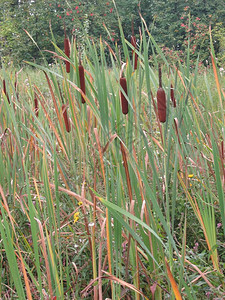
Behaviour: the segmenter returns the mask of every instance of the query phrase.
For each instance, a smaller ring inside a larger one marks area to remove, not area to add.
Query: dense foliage
[[[24,60],[41,60],[43,54],[40,50],[53,49],[51,42],[52,38],[51,31],[53,32],[55,39],[61,48],[63,44],[64,29],[65,27],[69,36],[75,36],[82,43],[84,34],[88,34],[92,38],[97,39],[101,36],[109,43],[120,43],[116,10],[119,14],[124,28],[125,37],[129,39],[132,33],[132,22],[135,35],[140,39],[139,32],[141,25],[140,12],[145,20],[150,31],[158,43],[163,46],[164,51],[168,58],[171,58],[171,50],[175,51],[181,60],[184,55],[188,46],[188,38],[190,38],[191,55],[191,59],[195,60],[200,54],[200,60],[206,64],[209,56],[209,40],[208,29],[211,24],[214,36],[215,49],[222,65],[224,58],[224,40],[223,36],[224,20],[224,9],[223,0],[198,0],[193,1],[171,0],[167,1],[163,0],[124,0],[116,1],[116,8],[112,0],[86,0],[82,1],[62,0],[31,0],[27,1],[21,0],[1,0],[0,21],[0,52],[2,61],[7,63],[12,60],[15,63],[20,63]],[[47,58],[48,62],[52,61],[51,54],[44,52],[44,56]]]

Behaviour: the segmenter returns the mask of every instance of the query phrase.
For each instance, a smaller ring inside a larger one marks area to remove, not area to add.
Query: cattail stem
[[[80,63],[79,67],[79,71],[80,87],[81,91],[86,95],[85,80],[84,72],[84,68]],[[81,94],[81,100],[83,104],[86,102],[83,96]]]
[[[159,63],[158,71],[159,75],[158,73],[159,79],[159,87],[162,87],[162,77],[161,66]]]
[[[120,92],[120,96],[122,108],[122,112],[123,114],[127,114],[128,112],[128,102],[125,96],[121,90]],[[125,77],[121,77],[120,79],[120,83],[121,87],[124,91],[124,92],[127,96],[127,82]]]

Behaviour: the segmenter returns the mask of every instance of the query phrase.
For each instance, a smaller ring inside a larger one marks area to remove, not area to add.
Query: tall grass
[[[169,65],[150,33],[146,31],[143,23],[139,50],[127,41],[120,26],[123,57],[124,62],[120,62],[117,45],[114,50],[101,40],[98,45],[87,39],[87,53],[82,54],[85,79],[85,93],[80,83],[78,46],[74,40],[70,41],[70,58],[55,44],[56,63],[53,67],[33,65],[42,79],[40,83],[33,75],[24,80],[24,71],[18,74],[17,92],[15,88],[13,71],[2,69],[1,82],[5,81],[5,87],[1,86],[0,123],[0,186],[2,219],[0,223],[1,241],[1,296],[7,299],[107,299],[204,299],[207,295],[224,297],[224,247],[223,242],[225,231],[224,184],[224,92],[221,86],[225,79],[219,76],[212,46],[212,68],[200,76],[197,62],[194,71],[190,72],[189,59],[185,64]],[[160,123],[156,98],[159,56],[162,63],[163,85],[167,100],[166,123]],[[128,103],[128,114],[122,114],[121,95]],[[127,94],[119,83],[122,73],[127,83]],[[154,68],[148,56],[150,46],[154,52]],[[170,98],[171,83],[174,89],[176,108]],[[106,49],[110,50],[111,68],[107,67]],[[137,70],[133,68],[135,52],[138,56]],[[65,62],[70,63],[70,73],[66,72]],[[65,108],[68,114],[65,122]]]

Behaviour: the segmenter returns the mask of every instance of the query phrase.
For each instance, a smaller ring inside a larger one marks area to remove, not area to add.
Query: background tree
[[[52,50],[51,35],[49,25],[50,22],[52,30],[59,47],[63,48],[64,26],[65,25],[68,36],[75,35],[80,44],[82,43],[84,34],[88,34],[90,38],[99,39],[100,36],[107,41],[111,43],[116,42],[120,43],[119,38],[119,31],[116,12],[112,0],[85,0],[81,1],[63,0],[31,0],[27,1],[23,0],[0,0],[1,5],[0,16],[0,49],[1,59],[5,62],[12,61],[19,64],[24,60],[32,60],[41,61],[43,52],[41,53],[35,44],[27,34],[24,29],[30,34],[41,50]],[[216,34],[216,28],[220,28],[224,26],[224,18],[225,13],[224,9],[223,0],[189,0],[185,1],[179,0],[116,0],[117,7],[123,27],[125,36],[129,41],[132,33],[132,19],[134,26],[134,32],[138,40],[141,25],[140,12],[144,18],[150,31],[153,35],[158,44],[164,47],[165,51],[176,51],[179,53],[185,52],[187,45],[187,39],[189,35],[191,39],[192,55],[193,60],[200,54],[200,60],[206,60],[209,54],[207,51],[209,40],[207,31],[211,23],[216,43],[216,51],[219,52],[222,48],[218,39],[221,35]],[[52,60],[51,55],[46,52],[44,54],[50,63]],[[189,13],[192,18],[189,20]],[[190,28],[186,27],[190,24]]]
[[[51,22],[52,27],[58,39],[59,37],[62,41],[63,32],[57,21],[53,12],[49,8],[48,1],[41,0],[35,1],[17,1],[2,1],[4,9],[0,12],[0,29],[1,33],[0,42],[1,59],[6,63],[11,60],[16,64],[20,63],[24,60],[42,60],[42,55],[39,49],[43,50],[47,49],[51,50],[53,47],[51,41],[51,36],[49,24]],[[47,59],[50,59],[50,55],[46,53]],[[36,43],[36,44],[31,40],[30,35]],[[24,31],[26,30],[29,34],[29,35]]]

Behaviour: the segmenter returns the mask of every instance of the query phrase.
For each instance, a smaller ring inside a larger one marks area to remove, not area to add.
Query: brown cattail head
[[[80,84],[80,88],[84,94],[86,94],[85,89],[85,79],[84,72],[84,68],[80,63],[79,68],[79,74]],[[84,103],[86,102],[83,96],[81,94],[81,99],[83,104]]]
[[[132,51],[132,57],[134,57],[134,70],[138,69],[137,68],[137,58],[138,60],[137,54],[133,49]],[[134,48],[136,49],[136,38],[133,34],[131,38],[131,43]]]
[[[39,114],[38,101],[36,93],[35,92],[34,103],[35,110],[34,111],[37,118]]]
[[[164,89],[161,87],[159,87],[157,91],[157,99],[158,113],[159,121],[163,123],[166,121],[166,97]]]
[[[159,64],[159,87],[157,91],[157,99],[158,113],[159,121],[163,123],[166,121],[166,97],[164,89],[162,87],[162,80],[161,67]]]
[[[5,95],[6,96],[9,103],[10,103],[10,101],[9,96],[7,92],[5,79],[3,79],[3,91]]]
[[[174,89],[172,83],[171,86],[170,93],[172,102],[174,107],[176,107],[176,100],[174,94]]]
[[[65,104],[63,104],[62,107],[63,116],[66,129],[67,132],[70,132],[71,130],[71,128],[67,112],[67,105]]]
[[[121,90],[120,92],[120,96],[122,108],[122,112],[123,114],[127,114],[128,112],[128,102],[125,96],[122,92]],[[126,79],[125,77],[121,77],[120,79],[120,83],[121,87],[124,91],[124,92],[127,96],[127,84]]]
[[[70,49],[69,40],[66,36],[64,39],[64,51],[67,57],[70,58]],[[69,73],[70,73],[70,64],[67,60],[66,62],[66,72]]]

